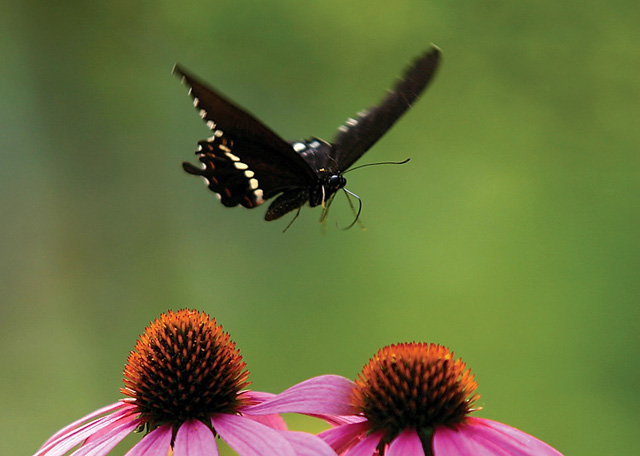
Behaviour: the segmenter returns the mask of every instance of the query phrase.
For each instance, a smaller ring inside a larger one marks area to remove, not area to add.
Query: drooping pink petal
[[[324,375],[309,379],[293,386],[261,404],[245,408],[246,413],[254,414],[295,413],[300,413],[320,415],[324,414],[331,415],[348,415],[356,413],[350,402],[351,391],[355,387],[355,383],[348,379],[337,375]]]
[[[51,456],[65,455],[64,454],[83,442],[97,432],[101,432],[102,429],[109,427],[114,423],[123,419],[135,428],[139,424],[139,420],[135,420],[129,421],[128,419],[132,417],[134,413],[131,408],[124,408],[109,415],[104,416],[93,421],[74,428],[67,427],[64,433],[57,433],[58,437],[53,440],[49,439],[48,443],[39,449],[34,456],[40,456],[44,455]]]
[[[173,454],[183,456],[218,456],[219,453],[213,432],[201,422],[197,420],[191,420],[182,424],[178,430],[174,444],[174,450]]]
[[[74,456],[102,456],[107,454],[121,441],[128,435],[139,425],[139,421],[130,416],[128,416],[118,421],[116,426],[111,426],[108,432],[103,434],[99,437],[89,442],[82,445],[83,446],[73,453]]]
[[[41,446],[41,448],[45,447],[49,443],[57,439],[63,435],[101,415],[121,409],[131,409],[135,408],[135,405],[122,401],[117,402],[101,408],[75,421],[56,432]]]
[[[343,425],[321,432],[318,436],[328,443],[338,454],[341,454],[367,435],[369,424],[365,421]]]
[[[217,414],[212,417],[212,423],[216,431],[225,442],[241,456],[296,456],[294,448],[285,437],[281,435],[281,431],[276,430],[257,422],[243,416],[228,414]]]
[[[547,444],[519,430],[501,423],[481,418],[468,418],[465,422],[453,428],[443,427],[436,428],[433,440],[433,448],[434,456],[461,456],[471,454],[479,456],[562,456],[562,454]]]
[[[245,414],[244,416],[255,421],[275,429],[286,431],[288,428],[285,421],[281,415],[273,414],[275,415],[251,415]]]
[[[414,429],[407,429],[399,434],[390,444],[386,453],[387,456],[425,456],[424,448],[423,448],[422,443],[417,433]]]
[[[136,417],[137,413],[133,414],[129,414],[114,422],[107,426],[105,426],[93,433],[90,437],[85,440],[84,445],[86,445],[91,442],[95,440],[99,439],[106,434],[111,433],[113,429],[120,426],[123,422],[134,421],[135,419],[135,425],[133,429],[139,425],[141,421],[139,417]]]
[[[281,431],[281,433],[289,442],[292,446],[297,456],[336,456],[336,454],[329,444],[324,441],[317,436],[303,432],[287,431]]]
[[[377,446],[378,446],[383,436],[383,432],[377,431],[367,436],[350,449],[349,451],[343,454],[350,456],[371,456],[375,454]]]
[[[265,392],[256,391],[248,390],[240,392],[239,397],[242,399],[258,404],[270,399],[276,396],[276,394]]]
[[[172,426],[167,424],[155,429],[151,432],[143,437],[125,456],[167,456],[171,442],[172,432]]]
[[[324,420],[332,426],[338,426],[366,421],[367,420],[364,416],[356,415],[339,415],[341,416],[334,415],[308,414],[311,416]]]
[[[247,390],[241,393],[241,397],[254,405],[245,405],[239,408],[239,412],[245,416],[275,429],[287,430],[287,426],[285,421],[279,414],[263,415],[251,415],[250,411],[250,407],[260,404],[267,400],[274,398],[277,395],[271,393]]]

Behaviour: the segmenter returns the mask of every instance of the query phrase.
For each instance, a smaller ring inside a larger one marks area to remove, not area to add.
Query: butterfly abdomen
[[[299,208],[309,200],[309,190],[306,188],[296,188],[283,193],[274,200],[269,207],[265,215],[265,220],[268,221],[276,220],[291,211]]]

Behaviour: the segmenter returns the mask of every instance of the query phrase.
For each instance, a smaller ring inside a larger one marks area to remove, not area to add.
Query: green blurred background
[[[72,420],[118,399],[123,365],[139,334],[162,311],[187,307],[208,311],[232,334],[249,366],[254,389],[277,392],[314,374],[335,373],[354,378],[375,350],[392,342],[421,340],[448,345],[470,365],[479,383],[481,416],[505,422],[541,438],[568,455],[637,454],[639,361],[640,91],[640,5],[635,2],[471,2],[401,1],[243,2],[229,1],[49,2],[24,0],[4,2],[0,20],[1,182],[0,454],[31,455],[49,435]],[[287,234],[281,234],[289,219],[264,223],[266,206],[253,210],[223,208],[200,180],[183,173],[180,162],[195,159],[195,142],[210,135],[170,68],[178,61],[255,114],[288,140],[316,135],[329,140],[345,118],[378,101],[392,81],[431,41],[442,47],[444,60],[437,78],[417,104],[359,163],[412,158],[408,165],[367,168],[350,174],[348,188],[364,199],[362,219],[368,230],[338,231],[333,222],[348,224],[352,217],[342,195],[337,197],[325,235],[318,223],[320,210],[305,208]],[[292,427],[319,430],[320,422],[291,418]]]

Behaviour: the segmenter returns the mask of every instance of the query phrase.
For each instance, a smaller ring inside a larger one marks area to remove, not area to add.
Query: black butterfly
[[[385,97],[379,105],[359,113],[356,119],[351,118],[339,129],[331,144],[316,137],[306,140],[287,142],[257,119],[176,65],[174,71],[190,89],[194,105],[213,133],[210,138],[199,142],[197,153],[202,169],[184,161],[183,166],[188,173],[202,176],[211,190],[216,193],[224,206],[231,207],[239,205],[252,209],[278,194],[266,212],[265,220],[269,221],[277,219],[308,202],[311,207],[323,205],[347,184],[343,173],[375,143],[379,140],[416,100],[434,75],[440,58],[440,50],[433,45],[405,71],[403,77]]]

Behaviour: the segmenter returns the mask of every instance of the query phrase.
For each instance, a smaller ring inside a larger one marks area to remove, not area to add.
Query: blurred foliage
[[[445,2],[285,1],[246,4],[231,1],[43,2],[5,1],[0,22],[1,80],[0,205],[2,319],[0,323],[0,454],[31,454],[58,428],[119,397],[122,367],[144,325],[168,308],[192,307],[210,312],[232,335],[248,363],[255,389],[277,392],[310,376],[333,372],[352,378],[379,347],[392,342],[418,340],[448,344],[476,373],[483,410],[477,415],[505,422],[541,438],[568,455],[637,454],[638,396],[632,389],[639,381],[640,137],[637,126],[640,103],[640,7],[635,2]],[[224,209],[200,181],[182,172],[179,162],[193,159],[196,141],[209,135],[171,69],[178,60],[290,140],[316,135],[330,140],[337,126],[360,109],[377,102],[406,64],[432,42],[443,48],[444,63],[435,81],[415,107],[359,162],[412,159],[408,165],[369,168],[349,174],[349,188],[365,200],[362,219],[368,230],[338,231],[333,222],[348,223],[351,215],[344,200],[337,197],[325,236],[317,222],[321,210],[306,208],[287,234],[281,232],[288,221],[263,222],[264,209]],[[317,422],[292,418],[293,427],[317,431]]]

